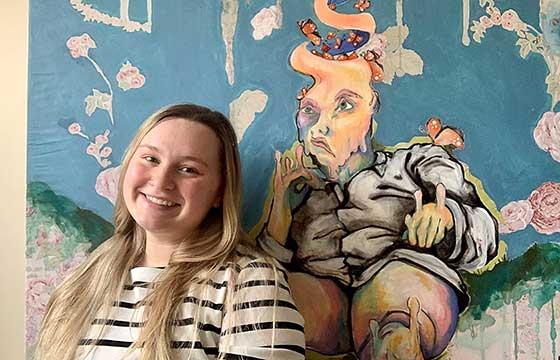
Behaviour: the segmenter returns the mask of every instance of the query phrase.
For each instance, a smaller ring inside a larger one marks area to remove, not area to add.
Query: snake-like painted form
[[[378,60],[379,56],[375,51],[368,49],[368,42],[375,31],[376,23],[371,13],[363,12],[356,14],[345,14],[337,12],[336,8],[349,2],[351,0],[314,0],[314,10],[319,20],[326,25],[342,30],[340,34],[329,33],[326,37],[320,37],[316,30],[313,22],[309,19],[299,24],[301,29],[312,42],[306,42],[298,46],[293,52],[290,59],[290,63],[295,70],[304,74],[312,76],[316,84],[341,68],[352,69],[360,76],[369,76],[373,82],[380,82],[383,78],[383,71],[382,66]],[[354,7],[365,2],[359,0]],[[359,7],[360,11],[365,11],[364,7]]]

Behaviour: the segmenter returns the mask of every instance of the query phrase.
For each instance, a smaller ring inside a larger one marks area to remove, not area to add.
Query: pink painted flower
[[[533,210],[530,202],[525,200],[517,201],[511,202],[502,208],[500,211],[503,217],[504,222],[499,224],[499,232],[502,234],[511,233],[525,229],[530,222],[532,218],[533,214]]]
[[[112,148],[107,146],[103,148],[102,149],[100,152],[100,156],[103,157],[109,157],[112,152]]]
[[[97,193],[110,201],[114,206],[116,199],[117,195],[120,172],[120,166],[115,167],[104,170],[97,176],[95,188]]]
[[[130,81],[131,88],[138,88],[142,87],[145,81],[145,79],[143,75],[138,75],[133,77],[132,77]]]
[[[61,244],[64,238],[64,234],[61,230],[57,225],[54,225],[50,230],[48,238],[48,243],[52,245],[57,245]]]
[[[99,146],[101,146],[108,143],[109,140],[107,135],[103,134],[102,134],[95,136],[95,143]]]
[[[86,33],[79,36],[74,36],[68,39],[66,44],[68,49],[69,49],[70,53],[73,58],[84,57],[88,57],[88,52],[90,48],[96,48],[96,45],[92,38]]]
[[[532,192],[528,200],[531,204],[534,212],[532,217],[531,224],[537,232],[545,234],[551,234],[556,232],[560,232],[560,183],[550,182],[545,182]]]
[[[507,9],[502,15],[502,20],[505,21],[510,21],[515,22],[520,20],[518,15],[514,10],[510,9]]]
[[[493,23],[491,20],[488,16],[482,16],[479,20],[481,24],[484,28],[489,28],[495,25]]]
[[[86,151],[87,154],[92,155],[97,154],[99,152],[99,148],[96,144],[90,143],[87,148]]]
[[[560,113],[546,112],[539,121],[534,130],[533,134],[536,144],[543,150],[550,153],[553,159],[560,162]]]
[[[50,228],[48,234],[45,230],[43,226],[39,228],[37,236],[35,240],[37,246],[42,247],[49,245],[59,245],[62,241],[64,237],[64,234],[57,225],[54,225]]]
[[[501,16],[501,26],[505,29],[509,31],[512,31],[517,30],[521,28],[522,23],[518,15],[514,10],[510,9],[504,12]]]
[[[501,23],[502,28],[509,31],[514,31],[516,27],[516,23],[510,20],[504,20],[503,16],[502,18]]]
[[[494,25],[500,25],[501,23],[501,16],[498,11],[498,13],[493,14],[490,19]]]
[[[26,217],[30,217],[35,213],[35,209],[30,205],[28,204],[26,207]]]
[[[50,292],[53,286],[53,278],[49,276],[50,277],[40,278],[28,279],[27,283],[26,296],[26,305],[41,312],[44,312],[50,296]]]
[[[490,19],[494,25],[500,25],[501,23],[501,13],[499,9],[495,7],[488,7],[486,10],[487,14],[489,15]]]
[[[139,69],[128,62],[123,64],[116,76],[117,81],[119,87],[125,91],[132,89],[141,88],[145,83],[145,77],[140,73]]]
[[[73,123],[68,126],[68,132],[73,135],[77,134],[81,132],[81,127],[79,123]]]
[[[38,232],[36,237],[35,242],[38,247],[41,247],[47,244],[48,242],[48,235],[43,226],[41,226],[40,228],[39,226]]]

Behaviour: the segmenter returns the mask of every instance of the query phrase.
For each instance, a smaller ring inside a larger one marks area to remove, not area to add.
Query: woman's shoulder
[[[225,267],[226,269],[234,271],[238,278],[255,278],[268,279],[280,277],[283,280],[287,280],[287,276],[286,271],[282,265],[273,258],[267,255],[261,250],[252,245],[246,244],[239,244],[234,251],[232,259]]]
[[[254,267],[271,268],[269,267],[279,268],[283,269],[282,265],[278,262],[272,257],[267,254],[261,249],[253,245],[249,244],[239,244],[234,251],[234,261],[237,266],[243,269],[250,267]]]

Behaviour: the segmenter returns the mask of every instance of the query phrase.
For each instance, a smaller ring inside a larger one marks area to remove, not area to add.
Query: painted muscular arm
[[[289,187],[296,179],[303,178],[308,181],[312,175],[303,165],[303,147],[299,144],[294,151],[295,157],[290,156],[290,152],[286,152],[283,156],[280,152],[275,152],[275,161],[276,165],[273,177],[273,197],[267,222],[260,234],[257,237],[257,241],[263,250],[280,261],[285,263],[289,263],[294,253],[285,246],[287,241],[292,220],[292,215],[289,200]]]
[[[406,170],[417,183],[422,191],[423,197],[432,203],[436,204],[436,187],[441,183],[445,189],[445,209],[452,215],[452,224],[441,241],[434,245],[434,249],[439,258],[455,268],[470,271],[484,266],[496,253],[498,240],[497,221],[483,205],[473,185],[466,180],[462,165],[439,146],[417,145],[410,150],[411,155],[405,165]]]

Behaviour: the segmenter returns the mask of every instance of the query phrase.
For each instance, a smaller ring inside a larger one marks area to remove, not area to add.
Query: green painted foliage
[[[479,275],[467,273],[462,274],[470,290],[471,301],[468,310],[463,314],[463,318],[470,318],[474,320],[481,320],[483,314],[488,308],[497,309],[504,305],[517,301],[527,293],[532,306],[539,309],[545,304],[551,301],[555,294],[560,291],[560,244],[554,243],[534,244],[520,257],[500,263],[492,270]]]
[[[42,216],[28,218],[27,230],[28,248],[28,253],[34,251],[34,246],[29,242],[37,236],[36,232],[40,225],[47,226],[56,224],[65,235],[65,237],[72,238],[74,243],[92,243],[90,250],[94,249],[112,235],[114,229],[111,223],[108,222],[91,211],[79,208],[68,198],[55,194],[46,183],[38,182],[33,182],[28,184],[27,193],[27,205]],[[62,252],[73,253],[74,247],[67,249],[68,246],[66,242],[62,244]]]

